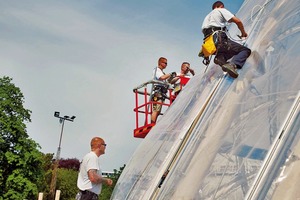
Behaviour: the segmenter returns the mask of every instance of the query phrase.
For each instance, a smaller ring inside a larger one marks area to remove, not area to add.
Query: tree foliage
[[[80,166],[80,161],[76,158],[70,158],[66,159],[60,159],[59,162],[59,168],[70,169],[72,169],[78,171]]]
[[[49,192],[50,190],[50,186],[52,175],[53,162],[54,154],[52,153],[48,153],[43,155],[43,162],[42,169],[44,174],[43,179],[39,182],[41,183],[39,187],[39,192],[45,193],[44,194],[44,199],[48,199]]]
[[[59,168],[57,172],[57,181],[56,188],[61,191],[60,198],[60,199],[65,200],[73,200],[75,197],[78,191],[77,184],[77,180],[80,163],[79,159],[74,158],[70,158],[66,159],[63,158],[59,160]],[[49,195],[49,190],[50,188],[48,186],[46,194],[46,198],[50,200],[51,198]],[[52,169],[50,169],[47,173],[52,175]],[[54,163],[51,164],[54,165]],[[49,184],[50,186],[50,181]]]
[[[26,129],[26,123],[31,121],[30,117],[31,111],[23,107],[24,97],[20,89],[11,83],[12,79],[8,77],[0,78],[0,189],[0,199],[10,200],[11,199],[36,199],[38,191],[38,186],[43,179],[42,160],[43,154],[39,151],[40,147],[36,142],[29,138]]]
[[[60,168],[59,170],[58,168],[57,188],[62,191],[61,192],[60,199],[65,200],[74,200],[75,197],[78,191],[77,184],[78,171],[71,169]]]

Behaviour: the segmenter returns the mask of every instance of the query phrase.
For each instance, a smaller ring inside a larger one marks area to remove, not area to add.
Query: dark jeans
[[[79,191],[81,192],[81,196],[80,200],[98,200],[98,195],[94,193],[87,190],[83,191]]]
[[[215,64],[221,65],[226,64],[228,60],[232,58],[232,63],[234,63],[238,68],[242,68],[247,59],[250,55],[252,51],[248,48],[242,45],[231,40],[227,37],[226,33],[222,32],[218,36],[217,53],[214,60]]]

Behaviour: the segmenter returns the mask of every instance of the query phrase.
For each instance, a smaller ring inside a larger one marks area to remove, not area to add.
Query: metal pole
[[[71,118],[68,116],[60,117],[59,115],[60,113],[56,111],[55,113],[54,111],[54,117],[56,117],[60,119],[60,123],[62,123],[61,133],[60,134],[59,145],[57,151],[56,158],[54,164],[52,173],[52,177],[50,187],[50,192],[49,194],[52,200],[53,199],[55,198],[55,193],[57,178],[57,171],[59,163],[61,150],[61,145],[63,133],[64,128],[64,124],[65,120],[67,120],[73,122],[76,117],[77,116],[72,116]]]
[[[50,188],[50,193],[51,199],[54,199],[55,197],[55,193],[57,178],[57,171],[59,163],[61,148],[61,142],[63,133],[64,123],[65,119],[64,118],[60,118],[61,122],[62,120],[62,125],[60,137],[59,144],[57,151],[56,158],[54,165],[53,172],[52,171],[52,176]]]
[[[61,144],[63,132],[65,119],[61,119],[62,123],[62,125],[60,137],[59,144],[56,157],[56,160],[59,160],[60,158],[61,148]]]

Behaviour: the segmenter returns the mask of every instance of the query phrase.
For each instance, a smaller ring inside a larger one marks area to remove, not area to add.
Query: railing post
[[[138,90],[135,90],[135,95],[136,105],[135,109],[136,115],[136,128],[140,127],[138,125]]]
[[[148,113],[149,115],[148,109],[147,94],[147,87],[145,87],[144,90],[144,99],[145,107],[144,105],[145,111],[145,121],[146,123],[144,124],[148,124]]]

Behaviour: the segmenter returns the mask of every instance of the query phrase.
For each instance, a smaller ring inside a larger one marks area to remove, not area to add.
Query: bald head
[[[93,137],[90,144],[91,146],[91,150],[95,150],[98,146],[99,148],[99,145],[104,144],[104,140],[102,138],[98,137],[94,137],[94,139]]]

